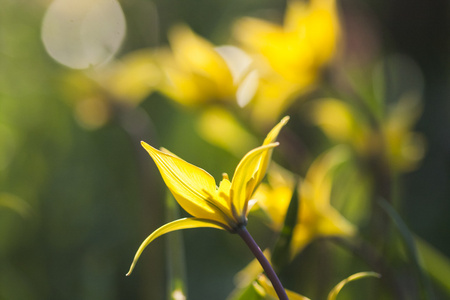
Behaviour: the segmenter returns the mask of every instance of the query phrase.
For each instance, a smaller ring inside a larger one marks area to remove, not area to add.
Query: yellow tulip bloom
[[[334,99],[323,99],[316,102],[312,116],[313,120],[325,133],[328,137],[337,142],[349,144],[355,149],[357,153],[363,157],[369,157],[374,154],[386,155],[390,165],[393,170],[402,172],[414,169],[423,157],[425,150],[423,137],[419,134],[411,131],[420,114],[420,108],[417,99],[405,97],[400,99],[396,104],[388,109],[385,116],[380,121],[380,129],[374,129],[366,116],[348,103]]]
[[[251,103],[251,112],[253,120],[261,125],[273,122],[300,94],[304,93],[314,85],[322,67],[329,62],[335,51],[339,35],[339,25],[335,0],[312,0],[307,3],[293,0],[288,2],[283,26],[254,18],[243,18],[234,25],[234,35],[244,50],[251,54],[255,62],[254,64],[259,73],[260,79],[258,89]]]
[[[244,18],[235,25],[235,34],[239,42],[247,49],[260,55],[264,62],[279,74],[289,81],[295,82],[304,76],[304,73],[317,72],[319,67],[329,60],[334,52],[339,32],[338,19],[334,0],[313,0],[306,4],[301,1],[290,1],[287,8],[283,26],[252,18]]]
[[[278,145],[275,141],[281,129],[287,122],[289,118],[285,117],[271,130],[264,141],[262,146],[256,148],[247,153],[238,164],[231,182],[226,173],[217,188],[214,178],[207,172],[187,162],[167,151],[160,151],[143,142],[142,144],[156,164],[167,186],[177,201],[193,218],[180,219],[167,224],[154,231],[141,245],[138,250],[128,273],[130,274],[142,252],[148,244],[156,238],[166,233],[176,230],[199,227],[208,227],[226,230],[230,232],[235,232],[240,228],[246,225],[250,198],[264,176],[271,158],[272,149]]]
[[[273,230],[277,232],[281,231],[283,226],[286,215],[294,190],[296,183],[295,175],[273,163],[267,173],[267,183],[261,183],[256,191],[254,196],[257,201],[255,208],[259,207],[266,213],[269,219],[268,224]]]
[[[158,87],[163,94],[174,100],[179,102],[184,105],[194,105],[207,101],[233,98],[236,91],[231,72],[226,62],[209,41],[197,35],[189,27],[180,25],[172,29],[169,34],[169,41],[172,49],[160,49],[155,52],[155,59],[158,63],[162,73],[162,80]]]
[[[330,201],[332,182],[330,175],[330,170],[343,159],[343,153],[341,148],[334,148],[321,156],[312,164],[307,173],[305,179],[301,181],[299,188],[299,207],[297,217],[298,221],[293,230],[293,234],[291,244],[291,255],[293,256],[300,252],[304,247],[314,239],[318,237],[340,235],[349,236],[355,233],[355,227],[340,214],[335,208],[331,206]],[[293,192],[293,182],[294,176],[287,171],[279,168],[274,168],[269,171],[269,184],[264,184],[260,186],[255,194],[257,200],[258,206],[266,212],[273,223],[269,225],[276,230],[281,230],[284,220]],[[270,199],[277,199],[277,201],[270,201]]]
[[[344,153],[342,148],[334,148],[317,158],[310,167],[304,179],[300,184],[299,195],[299,199],[298,222],[294,229],[292,238],[291,247],[292,256],[300,251],[310,242],[315,238],[325,236],[350,236],[356,233],[356,228],[345,218],[330,204],[330,200],[332,184],[332,178],[330,178],[330,170],[337,164],[342,161]]]

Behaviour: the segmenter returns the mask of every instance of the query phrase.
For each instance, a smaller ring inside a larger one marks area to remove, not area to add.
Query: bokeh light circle
[[[101,64],[106,62],[112,58],[119,49],[124,39],[126,31],[126,23],[124,14],[120,5],[116,0],[56,0],[51,3],[47,10],[42,23],[41,37],[46,50],[50,56],[58,62],[66,66],[76,69],[82,69]]]

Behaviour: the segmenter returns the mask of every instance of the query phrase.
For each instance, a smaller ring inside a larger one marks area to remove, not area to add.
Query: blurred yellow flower
[[[295,226],[291,243],[291,251],[293,256],[300,251],[311,241],[315,238],[323,236],[334,236],[338,235],[345,236],[350,236],[356,234],[356,228],[346,219],[330,204],[330,200],[332,185],[331,171],[338,163],[342,162],[346,155],[345,149],[338,147],[332,149],[318,157],[310,167],[303,181],[301,181],[299,189],[299,204],[297,225]]]
[[[307,3],[293,0],[288,2],[283,26],[254,18],[243,18],[234,25],[234,35],[243,48],[252,55],[261,78],[259,90],[252,101],[253,117],[257,122],[267,122],[276,118],[292,101],[298,94],[306,91],[315,82],[320,70],[331,58],[335,51],[339,35],[339,23],[334,0],[312,0]]]
[[[374,154],[386,155],[392,169],[398,171],[409,171],[415,168],[424,155],[424,138],[419,134],[411,131],[420,114],[420,107],[417,100],[413,97],[406,96],[402,98],[394,105],[388,108],[386,114],[380,121],[380,129],[374,129],[362,112],[359,111],[347,103],[336,99],[324,99],[320,100],[315,103],[312,116],[313,120],[325,133],[329,137],[333,140],[339,143],[346,143],[352,145],[358,154],[364,157],[369,157]]]
[[[334,0],[312,0],[307,4],[302,1],[289,1],[283,26],[252,18],[244,18],[236,23],[234,32],[237,39],[249,52],[259,56],[260,61],[289,81],[294,82],[301,82],[306,73],[317,73],[318,69],[331,58],[335,50],[339,32],[339,24]]]
[[[331,236],[340,235],[349,236],[353,235],[356,231],[355,227],[339,213],[336,209],[331,206],[330,201],[332,182],[331,171],[338,163],[342,162],[346,154],[344,149],[338,147],[330,150],[316,159],[310,167],[305,177],[301,182],[299,186],[299,206],[297,216],[297,223],[294,228],[291,244],[291,255],[292,257],[298,253],[309,243],[315,238],[323,236]],[[285,170],[272,168],[268,172],[269,185],[260,185],[255,194],[258,206],[264,210],[269,216],[272,222],[271,227],[278,230],[282,228],[284,220],[293,192],[294,184],[293,185],[294,176]]]
[[[167,186],[177,201],[193,218],[180,219],[164,225],[152,233],[141,245],[138,250],[128,273],[130,274],[142,252],[148,244],[156,238],[166,233],[176,230],[199,227],[207,227],[223,229],[233,232],[246,225],[249,208],[249,201],[255,189],[263,178],[271,158],[272,149],[278,145],[275,141],[281,129],[287,122],[289,118],[285,116],[269,133],[261,146],[254,149],[246,154],[239,163],[231,182],[226,173],[217,188],[214,178],[207,172],[179,158],[166,150],[160,151],[143,142],[143,146],[154,160]]]
[[[315,123],[320,126],[327,136],[339,143],[351,143],[357,152],[362,153],[366,153],[373,150],[372,143],[367,137],[371,135],[370,130],[370,125],[361,113],[346,103],[342,101],[334,99],[321,99],[316,101],[313,105],[312,118]]]
[[[163,75],[163,80],[158,88],[161,92],[170,98],[179,102],[185,105],[193,105],[212,100],[234,99],[236,88],[234,84],[232,75],[226,62],[209,41],[197,35],[189,28],[183,25],[180,25],[173,28],[169,33],[169,39],[171,50],[167,49],[160,49],[155,51],[155,60],[157,61]]]
[[[272,164],[267,173],[267,183],[261,183],[256,191],[254,196],[257,200],[255,208],[261,208],[263,212],[265,212],[269,219],[268,225],[275,231],[281,231],[283,226],[287,210],[291,200],[296,183],[295,175],[275,164]]]

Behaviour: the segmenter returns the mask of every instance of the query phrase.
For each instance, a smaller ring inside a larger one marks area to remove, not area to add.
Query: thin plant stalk
[[[245,226],[241,226],[237,232],[247,245],[261,265],[265,272],[267,277],[271,282],[280,300],[289,300],[287,295],[278,277],[267,258],[264,255],[262,251],[253,238],[247,230]]]
[[[182,232],[174,232],[166,238],[167,256],[167,271],[168,275],[167,290],[167,300],[182,299],[187,299],[186,271],[186,267],[184,251],[184,245],[182,236]],[[166,219],[171,220],[179,218],[179,208],[177,205],[175,200],[170,192],[167,192],[165,205],[166,207]]]

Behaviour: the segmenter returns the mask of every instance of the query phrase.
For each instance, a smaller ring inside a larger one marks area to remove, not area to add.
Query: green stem
[[[263,268],[267,276],[271,282],[280,300],[289,300],[285,291],[278,277],[267,258],[264,255],[260,248],[256,243],[253,238],[247,230],[245,226],[239,228],[237,232],[247,245],[250,249],[259,262]]]

